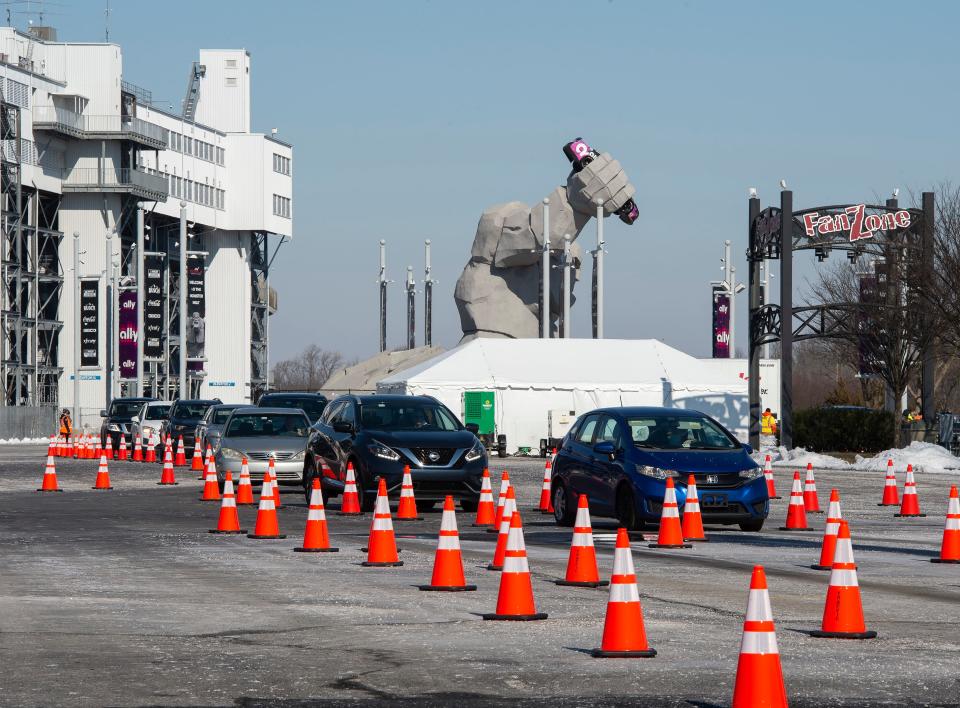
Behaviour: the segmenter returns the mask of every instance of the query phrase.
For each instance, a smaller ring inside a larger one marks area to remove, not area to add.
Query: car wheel
[[[576,513],[576,506],[571,503],[570,497],[562,481],[556,480],[553,484],[553,503],[555,520],[558,525],[566,527],[570,527],[574,524]]]
[[[616,516],[620,524],[629,531],[638,531],[644,529],[644,521],[638,516],[636,500],[634,493],[627,485],[621,485],[617,492],[616,501]]]
[[[475,513],[477,510],[479,501],[477,499],[467,500],[462,498],[459,502],[461,508],[464,512],[471,513]]]
[[[437,502],[435,501],[422,501],[418,500],[415,502],[417,511],[420,513],[430,512],[434,509]]]
[[[752,520],[747,522],[743,522],[739,523],[739,526],[742,531],[749,532],[757,532],[761,531],[765,521],[763,518],[758,520]]]

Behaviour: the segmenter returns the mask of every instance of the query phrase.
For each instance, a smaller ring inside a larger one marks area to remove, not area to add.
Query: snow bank
[[[765,460],[766,455],[770,454],[772,467],[786,467],[805,468],[809,462],[816,469],[850,469],[851,465],[841,459],[808,451],[803,448],[788,449],[784,447],[767,447],[752,455],[753,459],[762,465]]]
[[[882,472],[887,468],[887,459],[893,460],[895,471],[902,471],[906,469],[907,464],[911,464],[916,472],[945,472],[949,470],[960,470],[960,459],[941,446],[930,443],[914,441],[908,447],[901,449],[892,449],[884,451],[871,458],[864,458],[858,455],[852,467],[857,470]]]
[[[20,438],[0,439],[0,445],[16,445],[39,444],[49,444],[49,438],[42,437],[38,438]]]

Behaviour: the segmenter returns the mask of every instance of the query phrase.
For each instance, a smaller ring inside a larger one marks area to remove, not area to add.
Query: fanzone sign
[[[825,235],[835,233],[849,233],[850,242],[873,237],[877,231],[892,231],[909,228],[911,224],[911,214],[909,210],[888,211],[881,213],[866,213],[867,206],[862,204],[843,207],[843,211],[830,214],[821,214],[815,211],[806,213],[802,216],[806,237],[815,238],[819,235]]]

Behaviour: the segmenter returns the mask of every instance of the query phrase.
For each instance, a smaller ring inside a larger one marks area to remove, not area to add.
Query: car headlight
[[[231,448],[221,447],[218,453],[225,458],[230,459],[243,459],[243,454]]]
[[[305,452],[305,450],[293,455],[290,459],[290,460],[295,461],[297,461],[305,459],[306,450]]]
[[[641,466],[637,468],[640,474],[656,479],[663,480],[668,477],[675,478],[679,476],[678,472],[671,470],[667,470],[656,467],[648,466]]]
[[[749,480],[755,479],[763,475],[763,471],[759,468],[751,468],[739,472],[739,478]]]
[[[398,461],[400,458],[399,454],[389,447],[382,443],[376,440],[372,440],[368,446],[368,450],[376,457],[392,461]]]
[[[466,454],[464,458],[466,462],[471,462],[481,458],[485,454],[485,450],[481,442],[478,439]]]
[[[120,429],[118,425],[116,424],[108,424],[107,429],[109,431],[119,431]]]

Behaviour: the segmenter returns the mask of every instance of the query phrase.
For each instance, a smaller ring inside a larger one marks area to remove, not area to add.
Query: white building
[[[152,104],[150,93],[124,80],[122,49],[114,44],[60,43],[49,28],[35,27],[28,36],[11,28],[0,28],[0,138],[2,142],[2,293],[0,377],[5,405],[53,403],[74,409],[76,390],[86,423],[111,397],[138,393],[173,399],[180,395],[181,220],[188,233],[187,343],[189,396],[219,397],[228,402],[250,401],[267,383],[267,318],[275,303],[268,285],[268,267],[280,244],[292,235],[292,147],[270,136],[250,131],[251,59],[245,50],[203,50],[190,70],[182,114]],[[89,318],[78,333],[80,299]],[[136,374],[138,351],[145,356],[139,382]],[[73,257],[76,240],[81,254],[78,271]],[[142,306],[145,326],[138,327],[137,310]]]

